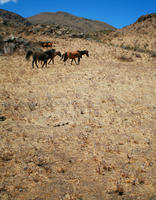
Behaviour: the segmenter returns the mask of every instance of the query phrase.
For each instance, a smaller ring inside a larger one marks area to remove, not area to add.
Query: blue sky
[[[14,12],[24,17],[29,17],[38,14],[42,12],[53,12],[62,11],[67,12],[76,16],[82,17],[95,20],[103,21],[117,28],[121,28],[125,26],[129,25],[135,22],[140,16],[151,13],[156,13],[156,0],[74,0],[19,0],[0,0],[0,9],[4,9],[9,11]]]

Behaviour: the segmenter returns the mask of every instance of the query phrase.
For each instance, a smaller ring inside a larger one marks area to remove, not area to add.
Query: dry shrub
[[[152,57],[156,58],[156,51],[154,51],[151,53],[151,57]]]
[[[124,56],[126,55],[122,55],[116,58],[119,60],[125,62],[133,62],[133,59],[130,57]]]

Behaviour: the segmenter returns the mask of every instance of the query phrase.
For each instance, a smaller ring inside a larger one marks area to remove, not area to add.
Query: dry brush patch
[[[47,68],[31,69],[31,61],[26,62],[24,55],[16,55],[8,57],[1,57],[0,92],[1,96],[0,101],[0,114],[5,116],[6,120],[1,122],[0,135],[0,197],[3,199],[44,199],[48,200],[53,199],[75,200],[100,199],[147,199],[154,198],[155,190],[155,141],[154,134],[156,129],[155,122],[155,113],[156,109],[155,100],[155,69],[152,62],[144,62],[138,64],[135,60],[131,63],[123,63],[116,59],[115,55],[121,50],[106,46],[101,43],[92,42],[81,40],[69,40],[65,41],[61,39],[57,41],[57,48],[63,52],[67,50],[88,49],[90,52],[90,58],[83,57],[80,65],[71,65],[68,63],[65,67],[58,58],[53,66],[51,65]]]

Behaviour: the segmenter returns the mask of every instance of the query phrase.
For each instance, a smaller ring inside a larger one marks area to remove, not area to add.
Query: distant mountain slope
[[[7,25],[20,26],[28,26],[32,24],[28,21],[28,20],[21,16],[17,14],[6,10],[0,9],[0,21],[4,23],[3,24]]]
[[[119,29],[108,35],[107,35],[102,34],[100,39],[113,45],[122,47],[122,48],[145,52],[151,51],[155,51],[156,49],[156,13],[154,13],[150,14],[144,15],[140,17],[132,24],[121,29]]]
[[[64,26],[68,26],[68,27],[73,29],[73,30],[85,32],[90,32],[106,30],[115,30],[116,28],[106,23],[100,21],[90,20],[85,18],[79,17],[63,12],[44,12],[46,13],[41,13],[37,15],[27,18],[32,24],[55,24]]]

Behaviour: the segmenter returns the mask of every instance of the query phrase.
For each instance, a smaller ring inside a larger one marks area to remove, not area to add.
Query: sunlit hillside
[[[20,37],[18,41],[24,42],[28,40],[37,45],[41,41],[52,41],[55,49],[63,54],[65,51],[89,50],[89,57],[82,56],[79,66],[69,60],[65,66],[59,56],[55,57],[55,63],[43,68],[39,62],[39,68],[32,68],[32,57],[28,62],[25,58],[26,52],[22,49],[17,49],[13,55],[3,54],[0,57],[0,180],[0,200],[124,200],[154,200],[156,196],[156,174],[155,167],[156,147],[155,143],[156,123],[156,56],[154,46],[146,51],[137,51],[131,48],[124,48],[118,43],[120,39],[113,34],[107,35],[107,39],[98,41],[91,39],[66,38],[66,39],[35,33],[26,34],[23,30]],[[151,33],[151,41],[155,41],[155,37]],[[139,42],[143,39],[138,37]],[[42,48],[43,52],[48,49]],[[118,30],[116,34],[121,34]]]
[[[31,69],[31,61],[26,61],[24,53],[19,55],[16,53],[11,56],[1,56],[0,61],[1,75],[0,73],[1,115],[6,117],[6,121],[1,121],[0,160],[0,193],[1,199],[22,199],[27,200],[32,199],[36,200],[43,199],[49,200],[54,199],[74,200],[79,199],[89,200],[92,199],[148,199],[155,194],[155,142],[154,135],[156,127],[155,124],[155,100],[156,96],[155,91],[155,61],[150,56],[143,53],[138,57],[132,52],[125,50],[107,46],[102,43],[77,39],[55,39],[56,45],[56,49],[61,51],[62,53],[67,50],[88,49],[90,56],[82,58],[80,65],[70,64],[69,60],[65,66],[56,56],[54,65],[48,65],[48,68]],[[130,60],[122,60],[122,55],[132,59]],[[43,39],[51,39],[49,38],[38,38],[38,40]]]

